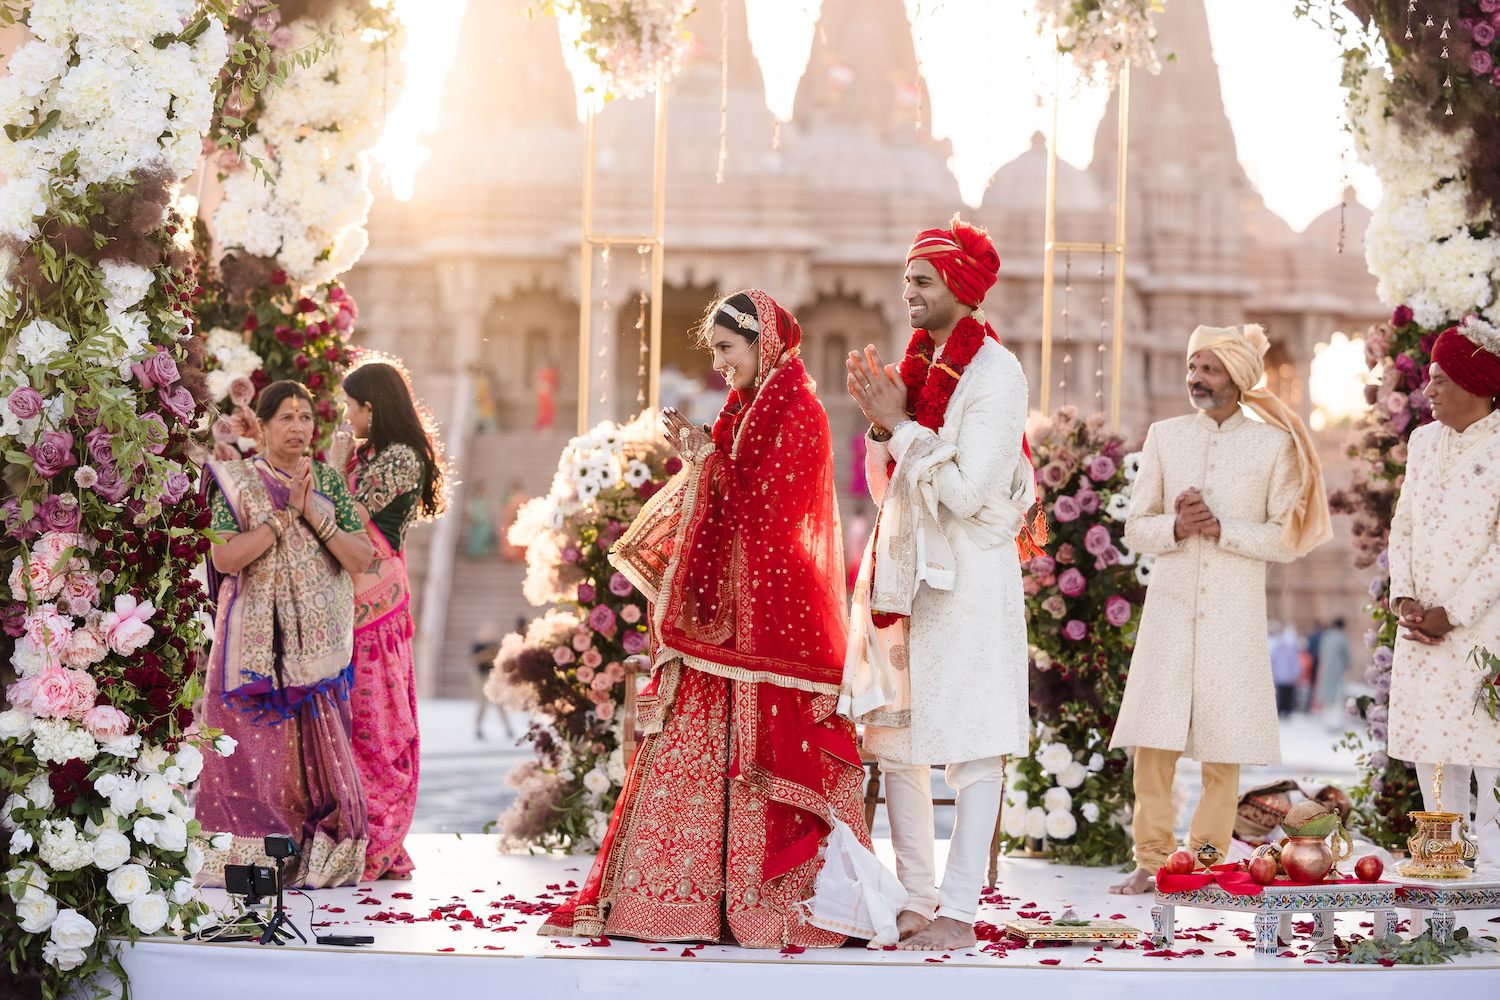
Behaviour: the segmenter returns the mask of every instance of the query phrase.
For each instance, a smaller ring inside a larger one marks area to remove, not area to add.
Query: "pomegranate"
[[[1253,857],[1248,863],[1248,871],[1253,881],[1259,885],[1270,885],[1274,883],[1278,874],[1278,864],[1274,858],[1264,855]]]
[[[1179,850],[1170,855],[1162,867],[1163,871],[1175,875],[1187,875],[1193,872],[1196,865],[1194,855],[1185,850]]]
[[[1384,863],[1377,855],[1368,855],[1358,859],[1355,864],[1355,873],[1357,878],[1365,882],[1377,882],[1383,873]]]

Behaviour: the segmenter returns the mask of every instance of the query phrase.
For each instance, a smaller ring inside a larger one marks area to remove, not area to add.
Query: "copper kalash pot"
[[[1314,884],[1322,881],[1339,861],[1352,857],[1352,842],[1335,813],[1329,811],[1320,803],[1309,800],[1292,807],[1282,825],[1289,837],[1280,844],[1279,863],[1291,881],[1301,884]],[[1328,842],[1331,834],[1338,851]]]
[[[1435,811],[1415,811],[1408,814],[1416,826],[1416,833],[1407,841],[1411,858],[1396,867],[1397,872],[1406,877],[1448,879],[1468,878],[1471,873],[1465,862],[1477,857],[1477,846],[1466,836],[1467,820],[1462,814],[1442,811],[1442,763],[1435,765],[1434,786]]]

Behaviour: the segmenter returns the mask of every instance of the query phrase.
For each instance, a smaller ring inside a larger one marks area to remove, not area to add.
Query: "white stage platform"
[[[413,835],[406,842],[418,865],[415,879],[292,894],[287,902],[296,926],[312,940],[315,934],[372,934],[376,944],[357,948],[215,944],[152,938],[121,949],[134,1000],[176,1000],[188,993],[275,1000],[416,1000],[502,996],[550,998],[606,996],[655,1000],[760,1000],[791,988],[806,998],[924,995],[980,996],[1021,988],[1049,998],[1150,996],[1155,1000],[1277,996],[1290,989],[1373,1000],[1433,996],[1490,996],[1500,980],[1500,954],[1487,952],[1433,968],[1329,965],[1301,935],[1286,957],[1255,957],[1252,920],[1243,915],[1178,908],[1177,941],[1170,952],[1092,944],[1003,950],[989,944],[945,954],[886,951],[854,947],[789,954],[710,945],[654,944],[616,940],[599,947],[582,939],[542,939],[534,934],[549,906],[569,896],[568,883],[582,881],[592,858],[501,856],[491,836]],[[1039,860],[1003,859],[999,897],[982,907],[978,920],[997,925],[1022,913],[1060,916],[1070,905],[1083,917],[1119,917],[1148,933],[1154,896],[1110,897],[1106,886],[1119,876],[1114,870],[1063,868]],[[1457,923],[1479,936],[1500,933],[1500,910],[1460,912]],[[1363,914],[1338,920],[1337,935],[1370,934]],[[212,906],[225,902],[222,891],[207,890]],[[877,849],[890,864],[889,843],[877,842]]]

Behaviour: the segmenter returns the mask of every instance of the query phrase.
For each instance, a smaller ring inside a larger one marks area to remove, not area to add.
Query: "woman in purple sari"
[[[210,462],[206,482],[215,530],[223,539],[210,554],[218,602],[201,725],[223,731],[239,742],[235,755],[205,762],[195,812],[205,828],[233,834],[229,849],[210,852],[203,871],[211,881],[221,879],[224,864],[266,864],[262,840],[269,834],[287,834],[301,845],[300,866],[288,875],[289,883],[318,887],[356,883],[363,872],[368,831],[364,794],[352,754],[349,691],[352,675],[354,605],[352,578],[370,565],[373,549],[342,477],[331,467],[310,460],[305,453],[317,437],[311,397],[300,383],[282,380],[263,389],[257,407],[263,451],[248,460]]]

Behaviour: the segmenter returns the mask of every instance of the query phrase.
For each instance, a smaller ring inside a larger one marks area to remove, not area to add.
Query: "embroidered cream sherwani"
[[[1009,350],[988,339],[964,372],[950,400],[938,439],[956,446],[956,455],[933,470],[932,483],[942,529],[954,556],[952,590],[936,590],[923,583],[912,601],[905,652],[896,659],[909,672],[910,714],[907,728],[866,726],[864,748],[878,756],[908,764],[931,765],[971,761],[1026,751],[1029,739],[1027,700],[1027,637],[1018,553],[1013,530],[997,543],[983,547],[974,541],[964,521],[980,516],[983,508],[1005,506],[1019,462],[1027,408],[1027,384],[1019,363]],[[867,476],[873,499],[881,503],[889,484],[885,464],[934,433],[912,421],[902,426],[888,444],[867,441]]]
[[[1292,561],[1297,553],[1281,539],[1282,523],[1299,495],[1300,475],[1294,441],[1288,432],[1250,419],[1240,410],[1220,425],[1202,411],[1153,424],[1148,433],[1125,527],[1125,540],[1136,552],[1157,553],[1112,747],[1140,746],[1179,751],[1196,760],[1218,763],[1263,764],[1280,762],[1279,736],[1266,632],[1265,563]],[[1175,540],[1175,497],[1196,486],[1221,525],[1218,541],[1199,534]]]
[[[1391,682],[1389,713],[1389,754],[1401,760],[1500,768],[1500,725],[1475,703],[1483,672],[1467,659],[1471,649],[1481,645],[1500,655],[1500,432],[1500,411],[1495,411],[1459,433],[1437,422],[1418,428],[1410,437],[1408,467],[1391,528],[1389,559],[1392,598],[1414,597],[1425,607],[1442,606],[1456,627],[1435,647],[1397,638]]]

